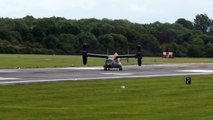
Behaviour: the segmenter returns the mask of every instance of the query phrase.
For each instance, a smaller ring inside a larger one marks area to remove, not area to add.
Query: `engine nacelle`
[[[141,66],[142,64],[142,56],[141,45],[138,45],[137,47],[138,51],[136,55],[138,64],[138,66]]]
[[[141,66],[142,64],[142,53],[139,53],[138,51],[137,56],[138,66]]]
[[[83,50],[82,57],[84,66],[85,65],[87,64],[87,52],[84,52]]]
[[[87,63],[87,56],[88,58],[87,53],[87,44],[85,42],[83,45],[83,50],[82,54],[83,64],[86,65]]]

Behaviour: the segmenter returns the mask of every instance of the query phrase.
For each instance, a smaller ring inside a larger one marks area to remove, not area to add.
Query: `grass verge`
[[[0,85],[0,119],[5,120],[53,120],[127,120],[202,120],[213,120],[213,75],[208,75],[204,76],[192,76],[192,85],[185,85],[185,76],[171,77],[143,78],[125,79],[103,80],[79,81],[56,82],[46,83],[25,84],[7,85]],[[125,88],[120,87],[125,85]]]

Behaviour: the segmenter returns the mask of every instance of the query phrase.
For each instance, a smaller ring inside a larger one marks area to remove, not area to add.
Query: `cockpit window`
[[[114,60],[106,60],[106,64],[111,64],[113,61]]]

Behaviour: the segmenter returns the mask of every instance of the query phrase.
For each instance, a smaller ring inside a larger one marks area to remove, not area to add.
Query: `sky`
[[[195,17],[198,14],[207,14],[210,19],[213,19],[213,0],[0,0],[0,17],[18,18],[22,18],[28,15],[31,15],[36,18],[53,17],[51,16],[60,17],[64,17],[67,19],[95,18],[100,19],[104,18],[113,19],[124,19],[128,20],[132,22],[144,24],[152,23],[158,21],[164,23],[166,22],[173,23],[179,18],[184,18],[193,22]]]

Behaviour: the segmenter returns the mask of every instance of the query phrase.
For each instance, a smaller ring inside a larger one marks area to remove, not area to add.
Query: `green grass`
[[[23,68],[42,67],[56,67],[75,66],[83,66],[81,56],[61,55],[29,55],[11,54],[0,54],[0,68],[16,68],[20,67]],[[206,62],[212,62],[213,60],[213,58],[182,58],[166,59],[158,57],[144,57],[143,60],[143,64],[162,63],[181,63],[185,62],[189,63]],[[101,65],[103,65],[105,61],[104,59],[98,58],[89,58],[88,61],[88,66]],[[138,64],[136,59],[129,59],[129,62],[127,63],[125,59],[121,62],[124,64]]]
[[[213,63],[213,58],[185,58],[181,57],[183,58],[179,57],[173,58],[169,58],[153,57],[144,57],[144,59],[143,59],[146,64],[153,63]]]
[[[206,76],[192,76],[192,85],[186,85],[184,81],[185,76],[173,77],[144,78],[126,79],[103,80],[81,81],[54,82],[48,83],[23,84],[13,85],[0,85],[0,119],[3,120],[213,120],[213,75]],[[124,85],[125,89],[120,88]]]

